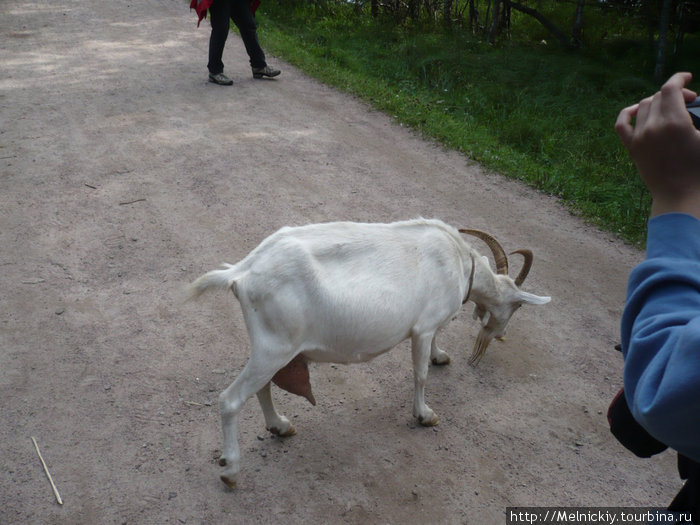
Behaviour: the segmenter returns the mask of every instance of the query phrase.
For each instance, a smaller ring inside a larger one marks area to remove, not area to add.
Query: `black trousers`
[[[692,523],[700,525],[700,464],[678,453],[678,469],[681,479],[686,480],[684,485],[671,504],[668,508],[672,511],[687,513],[692,513]]]
[[[212,30],[210,35],[208,69],[211,74],[217,74],[223,72],[224,66],[222,58],[225,45],[229,32],[230,24],[229,20],[233,20],[240,33],[250,60],[251,67],[257,68],[266,66],[265,56],[257,38],[257,28],[254,17],[251,12],[249,0],[214,0],[209,10]]]
[[[608,413],[608,419],[612,433],[620,443],[639,457],[648,458],[665,450],[667,446],[654,438],[634,419],[625,398],[622,388],[611,403]],[[692,513],[692,524],[700,525],[700,464],[678,453],[678,471],[681,479],[686,480],[682,488],[667,509],[676,513]]]

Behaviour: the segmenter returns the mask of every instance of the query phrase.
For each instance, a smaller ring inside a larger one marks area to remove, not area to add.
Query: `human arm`
[[[652,218],[649,223],[646,260],[631,272],[628,289],[628,297],[622,321],[622,343],[625,360],[625,392],[634,418],[656,438],[695,460],[700,460],[700,135],[694,128],[684,104],[695,98],[695,93],[685,88],[691,78],[690,74],[682,73],[673,76],[657,94],[623,110],[617,120],[616,130],[628,150],[652,196]]]
[[[671,213],[652,218],[649,223],[647,259],[634,269],[630,276],[627,301],[622,320],[622,345],[625,358],[624,381],[628,403],[635,418],[654,437],[696,461],[700,461],[700,220],[688,215]]]

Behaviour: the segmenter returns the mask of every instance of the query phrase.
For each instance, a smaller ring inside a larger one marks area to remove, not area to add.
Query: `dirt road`
[[[621,359],[614,351],[627,274],[642,254],[571,216],[553,199],[486,172],[457,154],[444,151],[352,98],[332,91],[273,57],[284,73],[275,81],[253,81],[240,40],[233,35],[225,51],[226,70],[236,83],[228,88],[206,83],[207,26],[196,29],[195,15],[182,0],[88,2],[84,0],[20,0],[4,3],[0,20],[0,349],[0,524],[433,523],[499,524],[508,505],[665,505],[679,487],[671,453],[646,461],[627,454],[609,435],[604,411],[620,385]],[[248,344],[238,305],[229,293],[182,305],[180,293],[184,284],[223,261],[236,262],[279,226],[334,220],[391,221],[419,216],[435,217],[460,227],[486,228],[510,250],[528,246],[537,258],[524,289],[554,298],[548,306],[524,308],[511,321],[507,342],[494,344],[476,370],[465,363],[478,330],[467,307],[439,339],[452,356],[451,366],[430,369],[426,398],[442,421],[435,429],[416,427],[411,415],[412,379],[409,347],[405,344],[370,363],[351,367],[316,365],[310,372],[318,407],[276,390],[277,405],[294,423],[299,435],[282,441],[267,434],[256,399],[246,404],[239,427],[243,469],[237,491],[231,492],[217,479],[220,433],[216,400],[247,360]],[[35,436],[65,504],[57,505],[30,438]]]

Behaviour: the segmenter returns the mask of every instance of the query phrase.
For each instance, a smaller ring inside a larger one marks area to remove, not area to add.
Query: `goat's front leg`
[[[415,388],[414,395],[413,414],[422,426],[433,426],[438,423],[438,419],[432,410],[425,403],[424,397],[425,385],[427,378],[431,348],[431,344],[434,334],[422,334],[412,336],[412,355],[414,371],[414,384]]]
[[[266,424],[267,430],[281,437],[288,437],[296,434],[296,431],[287,418],[277,413],[272,400],[270,382],[268,382],[262,389],[257,392],[257,396],[262,409]]]

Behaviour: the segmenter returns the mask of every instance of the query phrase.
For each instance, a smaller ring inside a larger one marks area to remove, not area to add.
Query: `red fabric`
[[[207,11],[210,7],[213,1],[214,0],[191,0],[190,8],[195,10],[197,14],[198,18],[197,28],[199,26],[202,20],[206,17]],[[262,0],[250,0],[250,5],[251,13],[254,15]]]
[[[207,11],[212,4],[213,0],[191,0],[190,8],[195,10],[198,16],[198,21],[197,26],[198,28],[202,20],[206,17]]]

